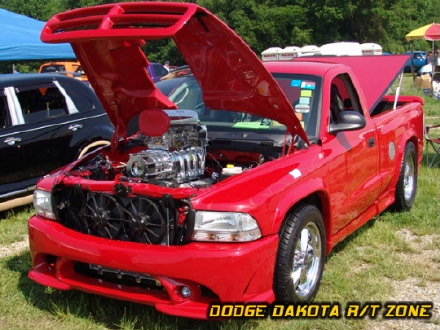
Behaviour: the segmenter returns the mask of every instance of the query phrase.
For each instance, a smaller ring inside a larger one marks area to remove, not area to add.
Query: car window
[[[195,110],[198,114],[200,121],[208,126],[217,126],[230,127],[231,130],[285,131],[285,126],[274,120],[264,118],[246,113],[231,111],[227,109],[215,110],[207,108],[203,101],[203,93],[197,80],[192,76],[186,76],[162,81],[157,83],[157,87],[165,94],[181,109],[188,109]],[[299,119],[309,136],[317,136],[318,121],[320,110],[320,95],[321,81],[319,77],[308,75],[278,74],[273,74],[276,79],[285,93],[295,110],[295,114]]]
[[[65,98],[58,88],[52,83],[48,84],[43,84],[36,86],[28,87],[30,86],[16,88],[16,95],[22,109],[24,122],[27,124],[37,123],[50,119],[64,116],[69,113]]]
[[[84,70],[82,66],[78,66],[76,70],[74,71],[77,73],[81,75],[85,75],[85,74]]]
[[[351,111],[355,111],[359,113],[364,116],[364,113],[360,103],[358,95],[356,90],[349,75],[345,73],[337,76],[333,79],[331,83],[330,98],[330,117],[329,119],[331,124],[337,124],[340,117],[340,112]]]
[[[321,78],[317,76],[301,74],[293,74],[275,73],[274,76],[283,91],[294,108],[295,114],[309,137],[317,137],[319,127],[318,123],[321,115]]]
[[[49,65],[42,68],[41,73],[61,72],[67,71],[64,65]]]
[[[0,129],[5,128],[11,126],[9,115],[9,110],[6,96],[4,94],[0,94]]]
[[[94,91],[85,83],[78,80],[72,79],[64,80],[58,80],[59,83],[65,91],[65,92],[71,99],[74,104],[77,111],[82,112],[87,112],[92,110],[96,108],[98,100],[94,95]]]
[[[157,77],[161,77],[169,73],[167,69],[161,65],[152,65],[154,72]]]

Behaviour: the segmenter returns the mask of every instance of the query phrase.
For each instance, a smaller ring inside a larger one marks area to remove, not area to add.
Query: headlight
[[[56,217],[52,207],[52,197],[51,192],[46,191],[37,189],[34,191],[33,200],[33,204],[37,215],[39,215],[45,217],[49,219],[56,219]]]
[[[192,239],[198,241],[212,241],[235,242],[243,242],[256,240],[261,237],[261,232],[256,221],[253,217],[245,213],[197,211],[195,218],[195,224]]]

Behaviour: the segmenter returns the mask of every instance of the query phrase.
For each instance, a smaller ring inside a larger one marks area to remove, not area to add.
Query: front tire
[[[320,212],[315,206],[303,204],[296,208],[287,218],[281,234],[276,266],[274,286],[277,301],[288,303],[309,302],[314,298],[318,290],[321,280],[325,261],[326,239],[325,231],[322,216]]]
[[[401,167],[399,178],[396,187],[395,198],[395,202],[392,208],[396,211],[405,211],[411,209],[414,203],[416,195],[418,175],[417,156],[416,148],[412,142],[408,142],[406,146]]]

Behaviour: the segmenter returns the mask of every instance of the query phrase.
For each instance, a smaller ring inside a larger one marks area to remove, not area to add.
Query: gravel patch
[[[433,317],[427,320],[421,319],[382,319],[370,320],[366,328],[374,330],[420,330],[440,329],[440,281],[436,280],[435,281],[411,277],[401,281],[393,281],[394,293],[387,301],[394,302],[431,302],[435,305],[432,311]],[[440,241],[440,235],[431,235],[419,236],[415,235],[410,231],[406,229],[398,232],[398,235],[404,239],[416,253],[408,253],[403,256],[407,262],[419,266],[425,264],[427,272],[433,272],[437,275],[440,271],[440,264],[432,260],[439,260],[440,256],[440,251],[434,243]]]
[[[29,248],[29,241],[27,236],[25,236],[23,241],[16,242],[6,245],[0,245],[0,258],[3,258],[11,256],[19,253]]]

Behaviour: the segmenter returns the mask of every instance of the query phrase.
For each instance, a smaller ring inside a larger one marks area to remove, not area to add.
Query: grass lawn
[[[101,297],[80,292],[64,292],[40,286],[28,279],[27,273],[31,266],[29,251],[23,247],[27,231],[26,222],[32,212],[32,208],[25,208],[4,214],[0,224],[0,272],[0,329],[275,329],[372,329],[370,319],[352,320],[344,318],[331,320],[327,319],[261,319],[232,320],[222,322],[193,320],[168,316],[159,313],[150,307]],[[319,302],[339,302],[343,307],[348,302],[387,301],[398,295],[402,284],[414,279],[416,286],[422,288],[436,286],[436,293],[439,289],[440,274],[439,267],[440,262],[438,253],[440,249],[439,228],[440,192],[440,170],[438,166],[430,167],[424,164],[419,174],[418,195],[413,209],[409,212],[398,213],[386,212],[370,222],[339,245],[328,258],[320,291],[315,300]],[[430,121],[440,123],[439,101],[429,99],[426,103],[426,110]],[[425,324],[439,328],[438,319],[434,319]],[[421,93],[408,87],[404,94]],[[433,301],[435,296],[425,295],[422,300]],[[2,252],[12,247],[17,248],[8,254]]]

